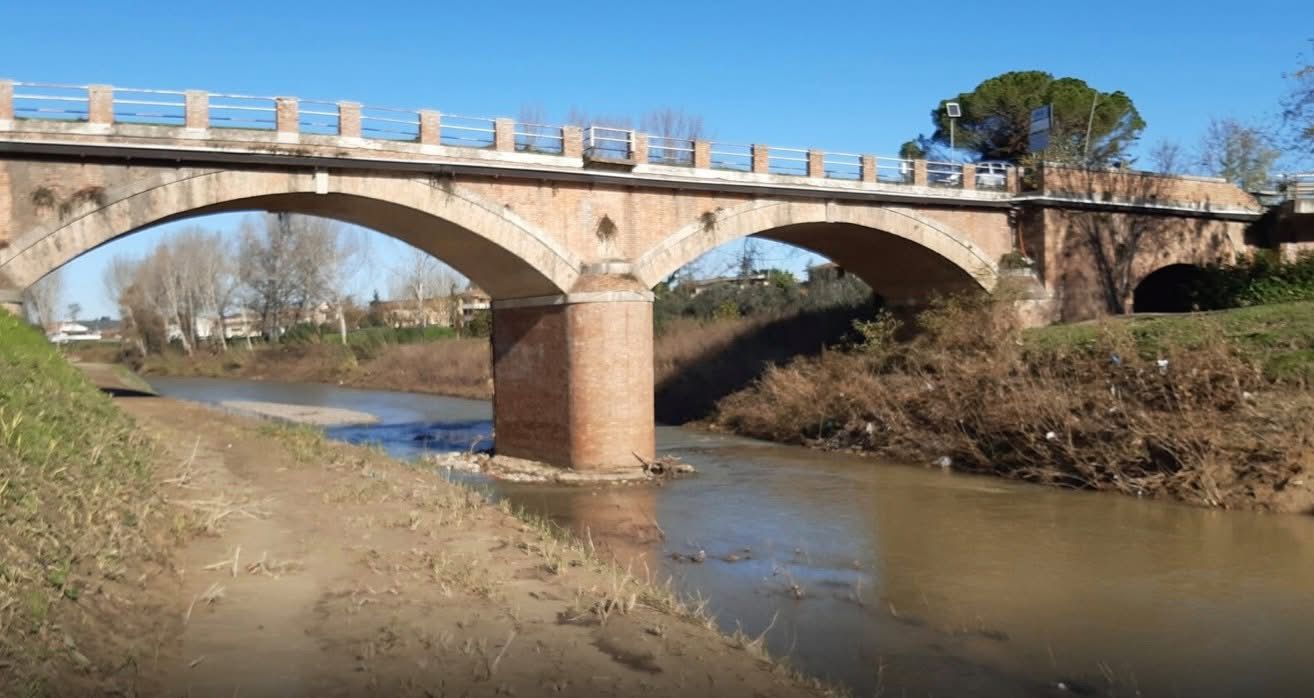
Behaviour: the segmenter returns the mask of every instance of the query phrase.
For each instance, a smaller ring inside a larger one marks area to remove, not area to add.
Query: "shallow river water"
[[[595,490],[489,483],[493,493],[580,531],[662,577],[669,575],[683,594],[705,597],[723,629],[765,636],[772,653],[789,655],[802,671],[845,683],[858,695],[1017,696],[1037,695],[1314,696],[1314,517],[1221,512],[1116,496],[1062,491],[674,428],[660,428],[658,448],[697,465],[699,476],[654,487]],[[201,401],[258,400],[348,408],[377,415],[381,425],[329,429],[335,439],[380,443],[400,457],[466,447],[491,431],[489,403],[425,395],[312,385],[206,379],[151,378],[151,384],[167,396]]]

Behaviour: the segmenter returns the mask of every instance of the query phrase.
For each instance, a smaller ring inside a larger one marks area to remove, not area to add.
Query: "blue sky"
[[[977,2],[971,3],[809,2],[805,13],[764,2],[568,3],[348,3],[324,0],[314,3],[269,2],[169,3],[28,3],[0,27],[0,74],[13,79],[288,95],[401,107],[430,107],[451,113],[514,116],[528,103],[560,121],[573,106],[595,114],[639,114],[653,107],[674,106],[701,115],[713,139],[892,154],[905,139],[930,129],[928,112],[940,100],[1007,70],[1037,69],[1082,78],[1099,89],[1128,92],[1147,121],[1144,147],[1166,138],[1194,144],[1211,115],[1260,120],[1271,116],[1284,89],[1283,71],[1292,69],[1314,35],[1314,4],[1304,0],[1232,2]],[[67,296],[95,315],[112,313],[100,289],[100,268],[112,253],[140,253],[157,235],[136,235],[81,258],[65,268]],[[394,246],[382,241],[375,246],[383,268]],[[228,227],[235,218],[202,219],[204,225]],[[386,293],[386,282],[362,280]]]

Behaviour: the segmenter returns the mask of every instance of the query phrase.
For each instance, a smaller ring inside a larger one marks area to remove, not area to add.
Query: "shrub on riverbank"
[[[886,315],[859,325],[865,340],[850,349],[771,368],[752,388],[721,401],[714,423],[727,430],[773,440],[884,454],[890,457],[1068,487],[1170,497],[1205,506],[1314,511],[1310,486],[1314,402],[1301,379],[1273,374],[1265,365],[1276,356],[1314,349],[1314,334],[1292,334],[1284,346],[1260,324],[1241,334],[1226,320],[1195,316],[1146,332],[1121,321],[1081,329],[1057,328],[1058,340],[1042,332],[1024,337],[1008,304],[959,299],[941,303],[917,319],[918,336],[906,343],[894,342],[897,324]],[[1271,349],[1257,356],[1255,346]]]
[[[1220,309],[1314,300],[1314,254],[1306,253],[1293,260],[1284,259],[1275,252],[1261,251],[1240,258],[1233,263],[1207,266],[1192,285],[1190,291],[1194,304],[1201,309]]]
[[[89,676],[107,668],[93,665],[88,657],[114,656],[118,662],[145,655],[154,639],[142,632],[140,649],[107,648],[134,636],[136,629],[116,616],[119,601],[141,582],[143,567],[159,560],[161,546],[147,534],[148,522],[160,519],[163,502],[152,479],[151,445],[128,418],[59,355],[38,331],[0,310],[0,450],[0,692],[42,696],[56,685],[68,687],[71,676]]]

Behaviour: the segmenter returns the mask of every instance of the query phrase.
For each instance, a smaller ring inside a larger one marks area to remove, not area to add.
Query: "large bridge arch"
[[[20,233],[0,254],[0,286],[21,290],[77,257],[111,241],[159,224],[215,213],[242,211],[294,212],[325,217],[359,225],[390,235],[446,261],[497,299],[507,299],[562,294],[571,288],[580,274],[581,261],[558,241],[501,205],[486,202],[446,180],[417,177],[247,170],[183,170],[132,178],[127,184],[82,196],[77,204],[58,211],[52,206],[38,218],[43,221]]]
[[[689,262],[725,243],[749,236],[756,236],[797,246],[828,257],[863,279],[885,298],[896,301],[920,296],[930,289],[948,291],[975,288],[993,290],[998,278],[998,264],[979,246],[954,227],[906,208],[842,204],[836,202],[756,201],[708,213],[680,229],[637,259],[633,267],[634,276],[648,288],[655,285]]]

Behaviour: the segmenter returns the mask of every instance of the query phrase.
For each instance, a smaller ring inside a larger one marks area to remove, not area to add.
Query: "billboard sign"
[[[1045,105],[1031,110],[1029,134],[1029,150],[1033,153],[1042,152],[1048,148],[1052,117],[1052,105]]]

